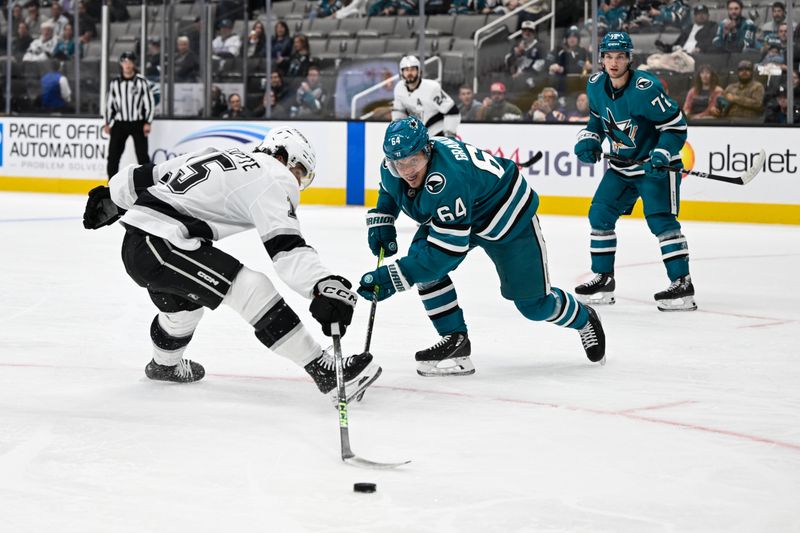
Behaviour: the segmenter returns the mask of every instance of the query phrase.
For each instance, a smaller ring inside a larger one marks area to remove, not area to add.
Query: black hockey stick
[[[336,376],[340,434],[341,452],[342,460],[346,463],[355,466],[376,469],[392,469],[410,463],[410,460],[396,463],[382,463],[368,460],[355,455],[351,449],[349,437],[349,427],[347,403],[343,372],[343,361],[341,347],[341,342],[340,327],[338,323],[333,323],[331,327],[334,349],[334,353]]]
[[[543,156],[543,151],[537,151],[530,159],[522,163],[518,163],[517,166],[520,168],[527,168],[531,166],[540,160]]]
[[[734,177],[724,176],[681,168],[669,166],[661,167],[669,171],[676,172],[708,179],[739,185],[745,185],[751,181],[761,170],[766,156],[763,148],[755,159],[752,165],[744,174]],[[644,161],[627,158],[616,154],[604,153],[603,157],[609,160],[628,165],[644,165]]]
[[[374,289],[371,305],[364,350],[364,353],[369,353],[377,306],[379,287],[376,285]],[[377,269],[381,267],[384,257],[384,250],[381,246],[376,268]]]

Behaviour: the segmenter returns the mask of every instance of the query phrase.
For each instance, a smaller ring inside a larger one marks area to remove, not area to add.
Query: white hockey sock
[[[196,310],[170,313],[159,312],[156,319],[159,332],[151,332],[151,337],[153,341],[153,358],[159,365],[175,366],[181,359],[196,327],[203,315],[204,307]],[[167,337],[163,337],[160,333],[165,333]]]

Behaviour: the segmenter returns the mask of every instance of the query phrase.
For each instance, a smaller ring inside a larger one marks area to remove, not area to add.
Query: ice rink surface
[[[149,382],[142,370],[151,357],[149,329],[155,310],[146,294],[126,276],[119,256],[122,228],[117,225],[89,233],[80,226],[84,197],[4,193],[0,195],[0,530],[6,532],[432,532],[800,532],[800,288],[800,227],[684,222],[699,310],[691,313],[659,313],[651,294],[668,286],[656,241],[642,220],[623,220],[618,227],[617,305],[599,308],[609,343],[605,368],[586,361],[576,332],[525,320],[501,296],[493,267],[482,251],[474,251],[452,276],[469,324],[476,375],[438,380],[416,376],[413,353],[438,340],[414,290],[378,304],[372,351],[383,367],[383,375],[350,413],[351,440],[356,454],[379,461],[413,460],[397,471],[363,471],[340,463],[337,413],[301,369],[265,349],[238,315],[225,307],[205,315],[186,354],[206,366],[207,378],[190,386]],[[333,271],[355,280],[376,264],[366,245],[364,208],[302,206],[298,212],[307,238]],[[588,222],[583,218],[545,216],[541,218],[553,284],[569,290],[589,277]],[[250,267],[272,273],[269,258],[252,231],[219,244]],[[345,353],[362,351],[369,305],[361,300],[344,341]],[[281,285],[285,297],[321,341],[325,341],[308,312],[308,303]],[[400,248],[407,246],[415,227],[401,218]],[[353,493],[357,481],[377,482],[376,494]]]

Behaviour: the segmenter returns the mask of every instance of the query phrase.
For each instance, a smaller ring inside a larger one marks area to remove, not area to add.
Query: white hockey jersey
[[[404,81],[400,80],[395,87],[392,114],[392,121],[412,116],[421,120],[429,130],[430,136],[440,136],[446,133],[455,135],[461,119],[458,109],[451,97],[444,92],[438,82],[430,79],[422,79],[419,86],[413,91],[409,92]]]
[[[315,250],[306,244],[302,236],[296,210],[299,203],[299,185],[293,174],[275,158],[260,152],[245,152],[237,148],[222,150],[210,148],[153,165],[130,165],[119,172],[108,182],[114,204],[128,211],[120,218],[123,224],[162,238],[181,249],[196,250],[205,242],[214,241],[253,228],[257,230],[280,278],[296,292],[310,298],[316,282],[332,274],[322,264]]]

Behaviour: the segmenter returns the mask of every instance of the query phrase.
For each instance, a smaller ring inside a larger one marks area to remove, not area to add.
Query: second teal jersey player
[[[482,248],[495,265],[503,297],[512,300],[523,316],[533,321],[548,321],[557,325],[578,330],[588,358],[595,362],[603,360],[606,342],[599,318],[593,309],[578,302],[574,296],[550,284],[544,242],[536,213],[539,197],[522,177],[513,161],[492,155],[466,143],[442,137],[429,138],[425,126],[414,117],[392,122],[386,130],[383,147],[385,158],[381,168],[381,181],[377,205],[367,216],[369,246],[376,256],[382,247],[388,256],[397,252],[395,219],[401,211],[420,224],[406,255],[392,263],[362,276],[358,293],[370,300],[377,286],[379,300],[416,285],[428,315],[442,339],[431,348],[417,352],[418,373],[424,376],[461,375],[475,372],[469,356],[471,348],[466,325],[449,272],[456,269],[474,247]]]
[[[631,69],[633,43],[626,32],[610,32],[605,35],[600,45],[603,70],[590,77],[587,86],[590,108],[590,119],[586,128],[579,133],[575,153],[582,162],[595,163],[601,158],[603,140],[608,139],[612,153],[628,159],[644,161],[644,165],[619,163],[612,160],[593,197],[589,213],[591,232],[591,267],[596,277],[574,289],[584,302],[613,304],[615,288],[614,265],[617,242],[615,224],[621,215],[630,214],[637,200],[641,198],[648,227],[658,239],[665,268],[671,283],[667,290],[654,294],[657,305],[661,311],[695,310],[694,290],[689,271],[689,250],[677,218],[679,212],[681,175],[676,172],[669,172],[664,167],[682,167],[680,153],[687,136],[686,121],[677,102],[668,96],[659,80],[649,73]]]

